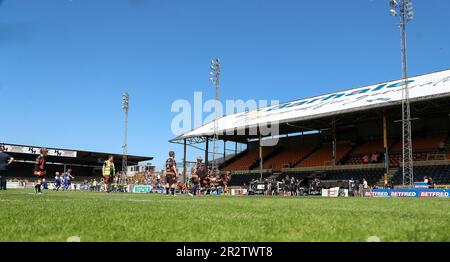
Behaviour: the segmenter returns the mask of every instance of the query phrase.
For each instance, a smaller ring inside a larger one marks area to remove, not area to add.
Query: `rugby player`
[[[61,180],[60,173],[58,172],[56,172],[55,177],[54,184],[55,188],[54,186],[54,191],[59,191],[59,190],[61,186]]]
[[[170,151],[169,153],[169,157],[166,161],[166,186],[165,184],[166,190],[166,194],[169,195],[169,190],[171,195],[175,196],[175,191],[176,183],[178,175],[178,171],[176,165],[175,157],[175,153],[174,151]]]
[[[72,175],[72,169],[69,168],[64,174],[63,179],[63,191],[67,191],[71,186],[71,182],[74,177]]]
[[[45,148],[41,148],[40,150],[40,154],[36,159],[35,163],[34,174],[37,178],[37,180],[35,186],[35,193],[38,194],[42,194],[41,187],[43,183],[45,183],[46,174],[46,170],[45,167],[46,161],[45,159],[49,151]]]
[[[192,168],[191,173],[191,190],[189,194],[192,197],[196,195],[197,195],[197,191],[201,177],[203,177],[203,176],[205,169],[205,168],[202,162],[203,161],[202,157],[198,157],[195,166]]]

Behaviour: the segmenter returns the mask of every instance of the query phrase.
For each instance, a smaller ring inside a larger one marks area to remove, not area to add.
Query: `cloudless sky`
[[[168,143],[175,135],[171,133],[171,122],[176,113],[171,113],[171,103],[177,99],[193,100],[193,91],[204,91],[204,99],[214,99],[214,90],[209,81],[209,67],[211,58],[220,57],[222,61],[221,99],[261,99],[287,101],[400,78],[401,73],[398,19],[389,16],[388,0],[196,0],[0,0],[0,97],[1,103],[0,142],[120,153],[123,139],[123,113],[121,107],[121,92],[130,92],[129,154],[155,156],[154,163],[160,168],[169,150],[175,150],[179,161],[182,157],[182,146]],[[408,39],[410,75],[415,75],[450,68],[450,0],[414,0],[416,19],[409,24]],[[193,160],[200,151],[189,149],[189,160]]]

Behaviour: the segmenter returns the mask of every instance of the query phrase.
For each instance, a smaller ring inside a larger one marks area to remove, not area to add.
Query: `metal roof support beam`
[[[262,140],[262,136],[260,132],[259,134],[259,153],[260,169],[260,180],[262,183],[263,179],[263,151]]]
[[[186,165],[187,149],[187,139],[184,139],[184,152],[183,157],[184,155],[183,160],[183,174],[184,184],[186,184],[187,180],[187,170]]]
[[[389,154],[388,143],[387,118],[385,113],[383,116],[383,134],[384,152],[384,157],[385,175],[385,188],[387,185],[387,181],[389,170]]]
[[[332,165],[335,166],[336,164],[337,159],[336,153],[337,149],[336,132],[336,122],[334,117],[332,120]]]
[[[206,137],[205,142],[205,161],[206,173],[209,174],[208,170],[209,164],[209,139],[210,138]]]

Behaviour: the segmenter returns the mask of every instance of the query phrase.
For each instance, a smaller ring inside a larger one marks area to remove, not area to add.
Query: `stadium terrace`
[[[222,173],[232,174],[231,186],[241,187],[245,184],[252,193],[265,194],[319,194],[321,190],[313,190],[316,184],[316,189],[337,187],[346,188],[354,195],[364,195],[364,192],[356,192],[359,183],[366,182],[368,188],[394,188],[402,185],[401,164],[402,143],[401,138],[401,113],[402,91],[405,83],[401,79],[372,85],[266,107],[257,111],[243,112],[225,116],[218,120],[218,139],[223,142],[224,151],[215,156],[216,160],[210,161],[211,155],[209,145],[214,139],[214,123],[212,122],[174,138],[171,142],[183,144],[186,151],[189,145],[200,149],[203,143],[206,165],[210,168],[217,164]],[[432,180],[434,184],[425,186],[446,188],[450,183],[450,69],[411,77],[408,81],[413,121],[413,154],[415,169],[415,182]],[[278,134],[263,134],[260,126],[268,123],[278,125]],[[445,197],[445,192],[431,192],[426,196]],[[419,196],[418,193],[401,192],[402,196]],[[256,185],[262,181],[266,184],[259,191]],[[384,192],[374,193],[373,196],[389,196]],[[264,141],[277,141],[269,146]],[[239,143],[244,149],[238,152]],[[277,190],[269,192],[271,187]]]

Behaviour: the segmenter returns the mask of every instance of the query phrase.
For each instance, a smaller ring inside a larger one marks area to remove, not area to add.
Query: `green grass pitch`
[[[212,241],[226,242],[233,241],[296,241],[350,241],[365,242],[370,236],[376,236],[382,241],[450,241],[450,199],[398,199],[291,197],[224,197],[204,196],[193,198],[186,196],[173,196],[145,194],[114,194],[79,192],[46,192],[42,195],[34,195],[31,190],[9,190],[0,192],[0,241],[65,241],[72,236],[79,236],[82,242],[101,241],[169,241],[173,242]]]

